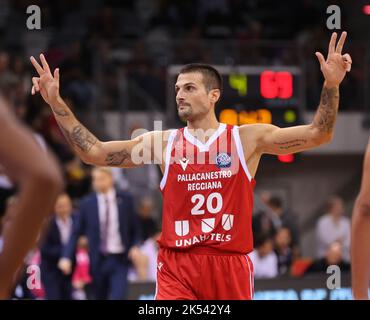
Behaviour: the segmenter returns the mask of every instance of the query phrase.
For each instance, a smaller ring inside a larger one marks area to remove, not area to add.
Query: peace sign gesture
[[[326,84],[331,87],[337,86],[341,83],[345,76],[346,72],[349,72],[351,68],[352,60],[349,54],[342,55],[342,51],[343,47],[347,34],[347,33],[343,31],[340,38],[336,46],[337,34],[335,31],[331,37],[329,44],[328,53],[326,62],[323,55],[319,52],[315,53],[319,61],[321,69],[326,81]]]
[[[54,76],[51,72],[48,64],[43,54],[40,54],[40,59],[42,66],[41,66],[32,55],[30,59],[35,68],[39,76],[40,77],[33,77],[32,80],[33,85],[31,92],[33,96],[36,92],[40,92],[44,100],[50,105],[56,102],[56,101],[59,96],[59,70],[58,68],[54,70]]]

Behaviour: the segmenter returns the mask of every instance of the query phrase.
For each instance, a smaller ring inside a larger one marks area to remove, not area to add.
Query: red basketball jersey
[[[238,127],[220,124],[219,128],[211,135],[205,145],[188,132],[187,127],[171,131],[166,152],[166,164],[164,174],[160,186],[163,196],[162,232],[158,241],[161,248],[168,248],[178,250],[185,250],[207,254],[247,254],[253,250],[252,222],[253,196],[253,190],[255,183],[248,170],[245,160],[239,134]]]

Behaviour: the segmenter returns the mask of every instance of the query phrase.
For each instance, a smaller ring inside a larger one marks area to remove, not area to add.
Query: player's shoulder
[[[169,138],[173,130],[169,129],[170,130],[160,130],[148,131],[138,135],[134,138],[134,140],[143,142],[147,142],[152,146],[154,145],[152,144],[168,141]]]
[[[165,140],[168,140],[169,136],[172,134],[177,130],[175,129],[168,129],[166,130],[160,130],[152,131],[150,132],[153,137],[157,138],[161,138]]]
[[[276,128],[276,126],[270,124],[262,123],[254,123],[252,124],[245,124],[238,127],[239,131],[240,134],[255,133],[261,132],[265,132],[274,128]]]
[[[261,123],[257,123],[253,124],[248,124],[242,125],[238,127],[239,131],[240,139],[241,137],[242,142],[247,139],[248,141],[250,140],[254,140],[258,141],[260,139],[265,135],[271,132],[278,127],[274,126],[276,125]]]
[[[255,123],[257,124],[248,124],[242,125],[238,127],[238,131],[241,139],[243,141],[247,139],[249,140],[257,137],[258,136],[265,130],[263,124]]]

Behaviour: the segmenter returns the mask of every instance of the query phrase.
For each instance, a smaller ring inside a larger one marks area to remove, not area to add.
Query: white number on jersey
[[[207,211],[213,214],[215,214],[221,211],[223,204],[222,194],[215,192],[215,193],[211,193],[208,197],[206,203],[206,207]],[[205,214],[205,210],[201,209],[205,203],[205,199],[204,195],[200,194],[196,194],[192,196],[191,201],[191,202],[196,205],[191,209],[191,214],[194,215],[201,215]],[[214,203],[215,201],[215,205],[214,207]]]

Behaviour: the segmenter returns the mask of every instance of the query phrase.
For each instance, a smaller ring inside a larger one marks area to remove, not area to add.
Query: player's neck
[[[187,126],[189,130],[196,130],[200,129],[206,131],[211,129],[217,130],[220,124],[214,114],[211,115],[200,119],[192,120],[194,121],[189,121],[187,122]]]

